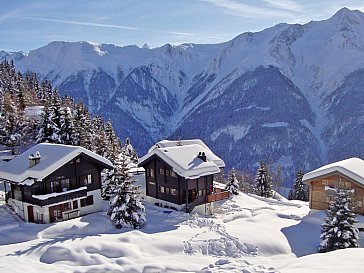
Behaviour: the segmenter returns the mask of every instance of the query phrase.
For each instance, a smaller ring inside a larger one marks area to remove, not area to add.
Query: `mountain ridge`
[[[274,168],[283,167],[286,177],[291,178],[297,169],[302,168],[307,171],[320,165],[340,159],[344,156],[364,156],[364,150],[347,147],[339,154],[341,141],[351,139],[338,132],[354,129],[358,138],[362,132],[360,128],[362,116],[359,106],[354,107],[354,112],[350,115],[343,113],[333,104],[342,105],[359,103],[344,95],[335,100],[332,96],[339,92],[347,92],[360,98],[360,92],[353,83],[360,74],[355,73],[364,67],[364,13],[343,8],[330,18],[322,21],[312,21],[306,24],[279,24],[261,31],[243,33],[231,40],[220,44],[185,44],[174,46],[167,44],[157,48],[130,46],[119,47],[114,45],[85,42],[53,42],[14,60],[17,68],[24,72],[30,70],[38,73],[58,86],[61,93],[69,93],[77,99],[84,101],[90,110],[112,120],[120,137],[131,136],[140,153],[145,152],[154,142],[163,138],[188,138],[203,135],[202,139],[223,158],[227,161],[228,168],[235,167],[253,172],[259,159],[253,155],[258,154],[260,159],[270,161]],[[225,119],[223,124],[218,121],[212,105],[219,110],[222,116],[229,112],[234,122]],[[245,151],[239,158],[231,155],[230,150]],[[299,103],[300,107],[283,104],[285,96],[290,103]],[[267,102],[251,95],[249,91],[259,93]],[[227,93],[239,106],[228,103]],[[11,58],[11,54],[0,54],[0,58]],[[298,149],[297,144],[307,146],[305,151]],[[199,120],[199,114],[206,116],[205,120]],[[300,113],[300,118],[294,114],[293,110]],[[274,141],[278,148],[269,144]],[[270,82],[265,82],[265,77],[270,78]],[[247,101],[241,96],[250,96]],[[219,145],[219,141],[224,141],[224,146]],[[231,109],[222,106],[230,104]],[[291,92],[282,92],[282,88]],[[202,132],[196,136],[196,131]],[[256,137],[261,143],[255,141]]]

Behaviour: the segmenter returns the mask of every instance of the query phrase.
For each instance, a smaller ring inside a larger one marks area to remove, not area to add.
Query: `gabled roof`
[[[344,160],[326,165],[308,173],[303,176],[303,181],[309,183],[309,181],[318,177],[333,173],[338,172],[348,177],[362,185],[364,185],[364,161],[359,158],[351,158]]]
[[[202,176],[219,173],[221,168],[225,167],[224,161],[217,156],[199,139],[195,139],[193,140],[188,140],[172,141],[164,140],[159,142],[152,147],[151,148],[148,153],[139,160],[139,165],[143,165],[143,163],[147,162],[151,157],[156,155],[172,167],[175,172],[181,176],[189,179],[193,179]],[[197,157],[200,152],[204,152],[206,156],[206,162]]]
[[[108,168],[114,168],[111,162],[105,158],[94,153],[82,147],[78,146],[63,145],[59,144],[42,143],[34,146],[10,161],[0,166],[0,179],[20,183],[30,178],[36,180],[42,180],[59,168],[76,157],[82,154],[92,158]],[[29,155],[31,154],[35,155],[38,151],[41,157],[40,162],[36,165],[30,168],[29,165]]]

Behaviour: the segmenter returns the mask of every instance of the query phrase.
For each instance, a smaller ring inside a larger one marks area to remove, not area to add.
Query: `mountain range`
[[[96,113],[113,122],[119,136],[123,139],[130,137],[139,154],[144,154],[151,145],[160,139],[201,138],[218,155],[226,161],[228,170],[233,167],[254,173],[260,160],[266,161],[274,171],[281,166],[287,185],[298,169],[309,171],[323,164],[354,156],[364,157],[364,15],[361,11],[343,8],[330,18],[322,21],[312,21],[306,24],[280,24],[256,33],[244,33],[229,41],[219,44],[185,44],[174,46],[169,44],[156,48],[132,46],[120,46],[87,42],[68,42],[56,41],[28,53],[0,51],[0,59],[13,59],[17,68],[24,72],[30,71],[37,72],[41,77],[50,79],[62,94],[68,94],[85,103],[92,113]]]

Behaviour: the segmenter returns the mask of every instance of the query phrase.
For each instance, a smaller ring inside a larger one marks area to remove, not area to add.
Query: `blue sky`
[[[75,0],[71,1],[29,0],[0,0],[1,5],[0,16],[0,49],[28,51],[45,45],[52,41],[91,41],[101,43],[110,43],[122,46],[132,44],[141,46],[145,43],[152,47],[160,46],[166,43],[177,44],[188,42],[199,43],[220,43],[231,39],[241,33],[248,31],[258,31],[282,22],[293,23],[305,23],[311,20],[321,20],[331,17],[336,11],[345,6],[351,9],[359,9],[364,12],[364,0],[349,0],[345,1],[331,0],[307,0],[303,1],[293,0],[109,0],[87,1]]]

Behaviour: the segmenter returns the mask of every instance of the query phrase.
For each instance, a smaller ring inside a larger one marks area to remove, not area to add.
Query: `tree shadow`
[[[281,231],[286,237],[290,245],[292,252],[298,257],[299,257],[315,253],[317,253],[317,248],[320,243],[321,225],[324,221],[325,213],[324,211],[311,211],[308,215],[303,218],[297,225],[286,227],[281,229]]]
[[[81,240],[89,236],[90,235],[79,236],[81,235],[68,235],[64,237],[59,237],[51,239],[46,239],[40,242],[34,244],[28,248],[23,250],[18,250],[11,254],[7,254],[6,256],[16,256],[27,255],[40,251],[45,248],[47,248],[57,243],[62,243],[69,240],[75,241],[76,240]],[[92,235],[95,236],[101,236],[99,235]]]

